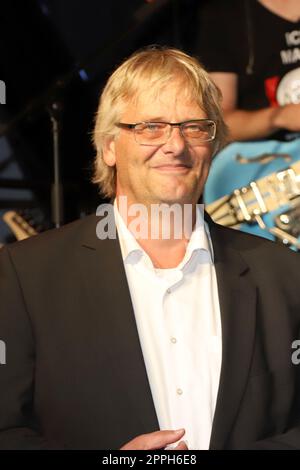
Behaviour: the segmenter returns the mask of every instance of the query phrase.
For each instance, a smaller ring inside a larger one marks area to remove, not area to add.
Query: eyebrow
[[[161,117],[146,117],[142,118],[138,121],[136,120],[135,122],[169,122],[166,118],[159,116]],[[180,122],[191,121],[191,120],[208,119],[206,118],[202,118],[198,117],[190,118],[191,117],[184,119]]]
[[[140,118],[142,119],[138,122],[157,122],[161,121],[166,122],[166,119],[162,117],[143,117],[145,118]]]

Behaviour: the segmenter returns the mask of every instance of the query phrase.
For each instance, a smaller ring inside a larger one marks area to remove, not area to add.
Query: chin
[[[160,195],[160,197],[157,197],[156,203],[161,204],[161,203],[172,204],[179,203],[177,204],[188,203],[192,203],[192,199],[191,196],[186,194],[187,195],[179,194],[181,195],[175,194],[169,194],[163,193],[165,194]]]
[[[195,190],[191,191],[191,188],[186,188],[188,187],[181,188],[177,187],[170,191],[165,191],[161,194],[161,198],[162,202],[175,203],[193,203],[196,199],[195,200],[196,195],[196,191]]]

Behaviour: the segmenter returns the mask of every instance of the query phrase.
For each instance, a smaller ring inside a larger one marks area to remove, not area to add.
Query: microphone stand
[[[54,178],[51,187],[51,196],[52,218],[55,228],[59,228],[63,222],[63,214],[64,210],[63,199],[63,188],[61,179],[61,175],[60,146],[60,139],[61,123],[62,111],[63,107],[61,102],[55,99],[49,106],[47,110],[50,117],[52,127],[53,149]]]

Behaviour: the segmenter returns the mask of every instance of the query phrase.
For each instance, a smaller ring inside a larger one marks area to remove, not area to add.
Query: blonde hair
[[[149,90],[158,95],[162,88],[173,80],[181,79],[184,88],[206,114],[208,118],[213,119],[216,123],[216,137],[213,143],[213,150],[214,154],[226,144],[227,128],[224,122],[221,107],[221,93],[197,59],[177,49],[153,46],[135,53],[119,66],[109,78],[101,95],[96,116],[93,138],[93,142],[97,152],[95,160],[93,182],[99,185],[101,193],[106,197],[111,198],[115,196],[116,186],[116,167],[108,166],[103,159],[103,148],[108,141],[116,137],[119,131],[115,124],[120,121],[125,108],[133,100],[138,99],[139,93]]]

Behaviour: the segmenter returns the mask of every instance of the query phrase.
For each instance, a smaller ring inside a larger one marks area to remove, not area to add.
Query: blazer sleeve
[[[49,441],[42,435],[34,411],[34,384],[35,362],[34,332],[31,324],[18,278],[11,259],[8,247],[2,247],[0,251],[0,331],[1,349],[0,380],[0,449],[54,449],[65,448],[61,444]]]
[[[255,442],[253,445],[249,446],[249,450],[300,450],[300,425],[293,428],[282,434],[272,436],[272,437]]]

